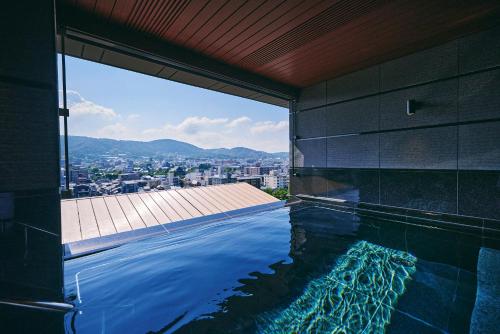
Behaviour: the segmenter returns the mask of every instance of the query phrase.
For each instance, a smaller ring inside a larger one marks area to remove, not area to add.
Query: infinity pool
[[[468,333],[476,295],[476,269],[480,240],[468,235],[363,218],[324,207],[296,205],[275,210],[182,230],[130,244],[100,253],[67,261],[65,265],[65,281],[67,298],[73,301],[78,308],[65,316],[66,331],[80,333],[368,333]]]

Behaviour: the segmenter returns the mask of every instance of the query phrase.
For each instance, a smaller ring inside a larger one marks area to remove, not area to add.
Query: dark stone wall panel
[[[421,86],[415,87],[380,95],[380,126],[381,130],[406,128],[457,122],[457,90],[458,80],[454,79]],[[406,100],[414,100],[416,104],[416,114],[409,116],[406,112]]]
[[[326,167],[326,141],[325,137],[320,139],[304,140],[297,141],[295,147],[295,167]]]
[[[61,240],[59,235],[54,235],[32,227],[14,222],[8,224],[1,236],[2,247],[2,251],[9,255],[2,258],[1,262],[2,268],[2,278],[3,284],[0,284],[0,296],[15,296],[21,299],[25,298],[30,299],[34,298],[31,288],[36,287],[38,298],[52,298],[61,294],[62,290],[62,269]]]
[[[495,29],[485,31],[471,35],[460,40],[459,45],[459,55],[460,73],[466,73],[472,71],[489,68],[500,65],[500,26]]]
[[[379,115],[378,111],[379,107],[379,96],[375,96],[332,105],[326,108],[326,136],[345,134],[349,134],[370,131],[375,131],[379,129]]]
[[[500,150],[500,25],[493,29],[481,32],[444,44],[317,84],[304,90],[299,108],[314,108],[303,113],[296,120],[297,134],[302,138],[319,137],[315,140],[298,140],[295,161],[298,166],[315,167],[315,175],[300,179],[301,192],[320,193],[324,190],[320,182],[324,182],[329,197],[377,207],[382,212],[385,205],[404,210],[415,219],[419,211],[424,218],[430,211],[434,220],[438,211],[443,222],[457,212],[460,218],[453,218],[462,226],[468,226],[472,216],[488,221],[498,222],[500,206],[499,194]],[[410,117],[406,113],[406,100],[416,101],[416,113]],[[315,192],[307,187],[307,179],[314,183]]]
[[[487,218],[500,219],[500,172],[496,171],[487,172],[483,171],[460,171],[458,174],[458,213],[463,215]]]
[[[471,121],[496,118],[500,118],[500,69],[490,71],[469,75],[460,78],[459,85],[459,121]]]
[[[0,155],[2,159],[0,166],[0,191],[11,191],[31,189],[43,189],[59,185],[59,168],[58,164],[59,148],[58,138],[59,128],[57,112],[56,96],[50,91],[0,82],[0,109],[2,113],[0,120]]]
[[[326,104],[326,82],[321,82],[315,85],[302,89],[299,99],[298,104],[299,111],[300,110],[321,106]]]
[[[456,171],[399,171],[381,170],[380,175],[380,201],[382,205],[401,207],[427,211],[451,213],[456,213],[457,209],[456,192]]]
[[[334,103],[355,98],[362,96],[374,94],[379,92],[379,66],[375,66],[327,81],[327,104]]]
[[[322,170],[320,170],[309,168],[296,168],[294,176],[290,170],[290,189],[291,193],[295,195],[302,194],[316,196],[326,197],[327,193],[327,179],[324,174]]]
[[[400,58],[387,62],[381,65],[381,91],[389,90],[449,77],[458,74],[457,71],[457,41],[453,41],[430,49],[425,50]]]
[[[358,135],[327,138],[327,167],[346,168],[379,168],[379,134],[368,134],[366,135]]]
[[[390,132],[380,134],[380,168],[386,168],[415,169],[457,169],[457,126],[446,127],[430,128],[404,131]]]
[[[325,108],[321,108],[317,109],[314,109],[296,113],[296,134],[299,138],[324,137],[326,124],[325,119]]]
[[[368,203],[379,203],[379,172],[375,169],[371,170],[365,169],[330,169],[326,172],[327,178],[327,196],[332,198],[344,200],[355,203],[363,202]]]
[[[58,189],[35,190],[15,192],[15,202],[13,203],[14,217],[14,221],[19,224],[26,225],[31,225],[43,230],[57,235],[61,235],[61,227],[58,220],[60,213],[60,197]],[[36,221],[36,225],[32,223]]]
[[[33,5],[32,1],[22,1],[10,1],[2,7],[0,17],[0,45],[2,45],[2,52],[0,52],[0,75],[26,80],[30,80],[42,84],[51,86],[57,89],[54,76],[56,72],[55,35],[53,12],[53,1],[37,1],[37,5]]]
[[[496,170],[500,171],[500,121],[496,122],[482,123],[462,125],[459,128],[459,155],[458,166],[460,170]]]

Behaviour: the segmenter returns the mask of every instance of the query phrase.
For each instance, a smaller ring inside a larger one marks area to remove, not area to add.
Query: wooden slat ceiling
[[[479,29],[486,25],[498,24],[500,13],[500,1],[480,1],[401,0],[395,1],[363,0],[211,0],[59,0],[65,7],[75,11],[83,11],[124,27],[142,32],[213,58],[223,62],[294,87],[305,87],[321,81],[431,46]]]

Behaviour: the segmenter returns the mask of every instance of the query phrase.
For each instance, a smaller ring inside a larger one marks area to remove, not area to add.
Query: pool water
[[[481,240],[466,234],[364,218],[314,205],[294,205],[274,210],[182,230],[125,245],[114,249],[65,262],[65,285],[67,297],[78,307],[65,316],[65,331],[81,333],[377,333],[468,333],[476,295],[476,269]]]
[[[270,313],[267,319],[263,318],[259,332],[268,333],[344,333],[348,332],[357,333],[383,333],[385,326],[390,320],[390,314],[398,298],[405,291],[404,284],[415,271],[416,258],[406,252],[392,250],[363,241],[359,241],[351,247],[346,254],[340,257],[330,273],[312,281],[308,284],[303,294],[282,312]]]

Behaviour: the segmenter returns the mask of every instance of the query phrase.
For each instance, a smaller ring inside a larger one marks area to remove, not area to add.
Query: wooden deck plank
[[[220,211],[223,212],[229,211],[231,210],[230,206],[226,206],[220,199],[215,196],[210,192],[205,192],[200,188],[204,188],[202,187],[195,187],[191,189],[199,195],[199,196],[203,197],[213,205]]]
[[[117,232],[123,232],[132,230],[132,229],[116,197],[117,196],[105,196],[104,200],[108,208],[108,210],[116,228]]]
[[[217,191],[223,196],[227,198],[232,198],[230,199],[234,202],[241,208],[247,207],[249,203],[232,193],[227,189],[225,185],[221,185],[215,189]]]
[[[140,197],[153,215],[160,224],[164,224],[170,222],[171,222],[171,220],[166,214],[157,204],[151,197],[149,193],[140,193],[139,195]]]
[[[225,185],[222,185],[219,189],[220,192],[231,198],[240,204],[242,208],[248,207],[250,203],[244,198],[240,196],[240,195],[233,192]]]
[[[188,192],[184,189],[178,189],[180,190],[176,190],[176,192],[190,203],[198,210],[203,214],[201,215],[208,215],[216,213],[211,210],[201,203]]]
[[[270,203],[279,201],[278,199],[268,194],[263,191],[252,186],[246,183],[242,182],[242,183],[235,184],[235,190],[244,196],[250,197],[254,199],[262,204]]]
[[[242,182],[235,184],[235,185],[239,192],[243,193],[244,195],[251,196],[258,199],[263,203],[269,203],[279,201],[279,200],[272,196],[259,189],[255,188],[255,187],[244,182]]]
[[[233,210],[239,209],[239,205],[230,199],[229,199],[225,196],[221,195],[219,192],[214,190],[219,186],[212,186],[210,187],[201,187],[200,186],[199,191],[206,193],[214,198],[228,209],[228,211]]]
[[[241,189],[247,192],[252,193],[261,198],[269,203],[273,202],[277,202],[280,201],[280,200],[271,195],[252,186],[246,183],[242,182],[240,184]]]
[[[115,228],[114,224],[103,198],[101,197],[97,197],[95,198],[91,198],[91,202],[94,212],[96,220],[99,230],[101,236],[109,235],[114,234],[118,231]]]
[[[80,226],[82,233],[82,239],[88,239],[98,237],[100,236],[99,230],[94,214],[90,199],[79,199],[75,202],[77,202],[78,210],[80,221]]]
[[[82,240],[82,238],[78,214],[78,210],[77,206],[76,201],[72,200],[66,200],[61,202],[62,240],[62,244],[66,243]]]
[[[173,195],[172,197],[172,191],[160,191],[162,192],[158,192],[158,193],[165,201],[171,205],[173,209],[177,212],[182,219],[189,219],[193,217],[190,212],[179,203]],[[198,214],[200,214],[199,211]]]
[[[236,196],[244,201],[253,205],[259,205],[263,204],[263,200],[260,198],[251,193],[246,193],[241,191],[241,187],[237,184],[233,184],[231,185],[226,185],[224,188],[225,190],[230,192]]]
[[[134,194],[127,194],[127,196],[130,200],[136,210],[145,224],[149,227],[150,226],[154,226],[159,225],[159,223],[144,203],[140,197],[137,193],[132,193]]]
[[[160,192],[152,192],[148,194],[151,196],[151,197],[155,202],[165,213],[170,219],[172,221],[178,221],[183,220],[183,219],[172,206],[170,202],[169,204],[160,194]]]
[[[183,207],[187,210],[192,217],[199,217],[204,215],[203,213],[196,208],[183,197],[179,194],[178,194],[176,190],[170,190],[166,192],[166,193],[171,196]]]
[[[183,189],[184,191],[201,204],[211,212],[211,214],[219,213],[223,212],[219,208],[210,201],[208,200],[204,194],[201,195],[192,188],[186,188],[188,189]]]
[[[242,203],[235,198],[231,196],[228,196],[225,192],[221,191],[221,186],[212,186],[207,189],[207,191],[209,191],[217,195],[222,198],[225,202],[230,203],[232,206],[233,210],[243,208],[244,206]]]
[[[139,215],[135,208],[128,197],[129,196],[123,195],[121,196],[116,196],[116,198],[120,205],[125,215],[133,230],[143,228],[147,227],[146,226],[142,219]]]

